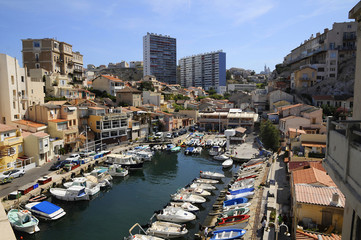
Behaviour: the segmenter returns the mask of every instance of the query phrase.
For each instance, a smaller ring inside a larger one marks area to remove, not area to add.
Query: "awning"
[[[69,106],[68,108],[67,106],[68,110],[72,111],[75,111],[77,108],[78,107]]]
[[[300,145],[307,147],[316,147],[325,148],[326,146],[326,144],[314,143],[303,143]]]

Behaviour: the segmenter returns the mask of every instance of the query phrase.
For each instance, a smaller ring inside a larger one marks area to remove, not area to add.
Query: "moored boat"
[[[85,187],[81,186],[72,186],[67,189],[57,188],[52,188],[51,187],[50,192],[55,198],[66,201],[72,201],[89,200],[89,196],[85,191]]]
[[[143,161],[142,161],[135,155],[114,154],[113,154],[109,154],[107,157],[107,162],[113,164],[117,164],[124,168],[131,170],[141,169],[143,166]]]
[[[136,222],[129,230],[130,237],[124,239],[129,240],[163,240],[163,238],[161,238],[153,236],[147,234],[141,226],[137,223]],[[142,230],[143,234],[139,233],[137,234],[133,234],[132,231],[137,226]]]
[[[213,231],[213,236],[209,239],[211,240],[215,240],[219,239],[226,240],[238,239],[242,238],[242,237],[246,232],[246,230],[242,229],[225,229],[221,230]]]
[[[181,148],[180,146],[177,146],[173,148],[172,147],[171,152],[178,152],[182,149]]]
[[[216,188],[216,187],[210,184],[202,183],[193,183],[188,187],[191,188],[200,188],[206,190],[215,190]]]
[[[192,204],[188,202],[171,202],[167,205],[175,207],[179,207],[187,211],[192,212],[199,211],[199,208]]]
[[[187,234],[188,230],[186,229],[185,224],[183,225],[178,224],[174,223],[160,221],[156,221],[151,224],[151,225],[147,230],[146,232],[148,235],[152,235],[160,237],[169,238],[178,238],[183,236]]]
[[[32,234],[41,230],[38,228],[39,221],[36,217],[32,216],[32,215],[28,210],[12,209],[8,212],[7,216],[10,223],[12,227],[16,230],[27,233]]]
[[[184,223],[189,222],[197,218],[196,217],[194,214],[184,210],[184,209],[177,207],[168,206],[162,210],[158,213],[157,212],[156,218],[161,221],[165,221],[177,223]]]
[[[47,201],[42,201],[44,202],[34,202],[26,204],[25,207],[28,210],[32,212],[32,213],[40,218],[47,220],[56,220],[64,216],[66,213],[62,208],[54,204]]]
[[[219,154],[221,155],[217,155],[212,158],[216,160],[219,161],[224,161],[229,159],[229,157],[224,154]]]
[[[211,193],[201,188],[182,188],[177,191],[180,193],[187,193],[196,194],[202,196],[210,196],[211,194]]]
[[[126,168],[122,168],[120,165],[114,164],[110,166],[109,165],[109,170],[108,170],[110,175],[114,177],[123,177],[127,176],[129,172]]]
[[[223,169],[228,168],[229,168],[233,166],[233,160],[231,159],[227,159],[229,160],[225,160],[222,164],[222,168],[225,168]]]
[[[242,222],[246,220],[251,216],[249,215],[235,215],[237,216],[233,216],[222,218],[217,219],[217,225],[230,225]]]
[[[211,179],[197,178],[193,181],[199,183],[214,184],[216,184],[220,182],[217,180]]]
[[[193,149],[195,148],[191,147],[187,147],[184,153],[187,155],[189,155],[193,153]]]
[[[215,156],[221,154],[222,150],[221,147],[217,146],[213,146],[209,151],[209,155],[211,156]]]
[[[248,201],[248,199],[243,197],[239,198],[238,198],[224,201],[223,204],[224,207],[228,206],[235,205],[243,203],[247,203]]]
[[[254,194],[254,191],[251,191],[240,193],[236,195],[226,195],[226,199],[228,200],[235,199],[243,197],[248,198],[252,198]]]
[[[252,204],[249,202],[245,203],[240,203],[232,205],[227,206],[223,206],[223,210],[224,212],[227,211],[236,209],[241,208],[245,208],[250,206]]]
[[[92,196],[96,194],[100,191],[100,186],[97,182],[97,180],[94,176],[95,179],[92,179],[95,181],[92,181],[88,178],[92,176],[87,176],[89,177],[83,177],[73,178],[73,181],[64,183],[64,187],[68,188],[74,186],[86,187],[85,188],[85,192],[90,196]]]
[[[238,215],[242,215],[246,214],[250,211],[249,208],[248,208],[244,207],[246,208],[238,208],[222,212],[221,215],[223,217],[228,217]]]
[[[224,174],[215,172],[207,171],[200,171],[200,177],[203,178],[207,178],[219,180],[222,178],[226,177],[225,176]]]
[[[206,202],[206,199],[203,197],[195,194],[183,193],[178,193],[171,195],[172,200],[177,201],[187,202],[194,203],[202,203]]]
[[[229,191],[230,196],[231,195],[236,195],[241,193],[250,192],[254,191],[255,190],[252,186],[251,188],[245,188],[231,191]]]

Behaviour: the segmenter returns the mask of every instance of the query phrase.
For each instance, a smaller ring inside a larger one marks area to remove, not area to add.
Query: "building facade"
[[[44,102],[44,94],[43,89],[44,83],[42,82],[37,82],[36,78],[34,82],[27,77],[27,73],[26,69],[19,66],[18,60],[9,56],[5,54],[0,54],[0,123],[7,124],[11,124],[12,121],[23,119],[26,111],[29,106],[35,104],[40,104]],[[35,94],[38,93],[39,95]]]
[[[226,87],[226,54],[221,49],[220,51],[212,52],[183,58],[179,60],[180,72],[180,82],[182,87],[201,87],[207,90],[211,88],[215,89],[219,92],[221,87]]]
[[[42,68],[51,73],[60,73],[67,76],[72,79],[77,78],[81,79],[83,70],[83,56],[78,52],[72,52],[72,45],[50,38],[36,39],[32,39],[22,39],[22,45],[23,65],[28,69],[37,69]]]
[[[176,57],[176,39],[171,37],[167,35],[161,35],[151,33],[147,33],[143,38],[143,76],[150,75],[154,75],[158,81],[164,82],[170,84],[174,84],[177,82],[176,77],[177,66]]]

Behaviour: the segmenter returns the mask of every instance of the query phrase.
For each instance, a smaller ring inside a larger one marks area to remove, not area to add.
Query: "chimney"
[[[332,194],[331,205],[336,205],[334,206],[338,205],[339,201],[339,194],[335,192],[335,193]]]

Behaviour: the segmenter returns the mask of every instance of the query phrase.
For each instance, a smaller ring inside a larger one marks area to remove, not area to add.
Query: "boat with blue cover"
[[[25,205],[25,208],[30,211],[35,215],[40,218],[47,220],[56,220],[64,216],[66,213],[62,208],[54,204],[47,201],[42,201],[44,202],[35,202],[29,203]]]
[[[225,240],[238,239],[242,237],[246,232],[246,230],[242,229],[224,229],[222,230],[213,231],[212,233],[214,235],[209,239],[212,240],[220,239]]]
[[[256,189],[252,188],[244,188],[242,189],[231,191],[230,192],[231,195],[236,195],[241,193],[250,192],[254,191]]]
[[[185,151],[185,154],[188,155],[192,154],[192,153],[194,149],[194,147],[187,147]]]
[[[181,148],[180,146],[177,146],[173,148],[172,147],[171,152],[178,152],[182,149]]]
[[[247,198],[241,197],[242,198],[238,198],[224,201],[223,206],[224,207],[228,206],[235,205],[243,203],[248,203],[248,199]]]

